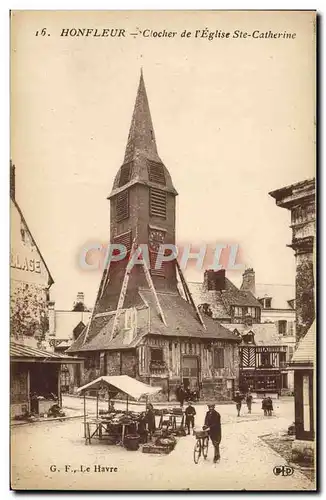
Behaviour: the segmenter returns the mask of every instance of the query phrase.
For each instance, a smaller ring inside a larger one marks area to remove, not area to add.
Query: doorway
[[[192,391],[199,390],[199,364],[197,356],[188,356],[184,355],[182,359],[182,381],[185,389],[188,389]]]

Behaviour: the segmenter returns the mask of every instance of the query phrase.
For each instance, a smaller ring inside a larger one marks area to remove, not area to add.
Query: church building
[[[174,399],[176,386],[181,383],[192,389],[199,389],[202,396],[211,396],[221,399],[231,399],[238,382],[238,337],[223,326],[198,310],[185,279],[176,259],[163,263],[157,270],[155,265],[161,243],[175,245],[176,203],[177,193],[168,170],[159,156],[143,77],[142,73],[138,90],[123,163],[116,175],[110,195],[110,244],[122,243],[128,250],[127,258],[110,264],[103,274],[89,324],[67,352],[85,357],[85,368],[82,378],[84,384],[100,375],[113,375],[126,374],[144,382],[163,387],[163,399]],[[141,244],[147,245],[149,250],[149,264],[135,265],[129,271],[127,265],[131,253]],[[178,287],[178,279],[182,283],[185,299],[181,296]]]

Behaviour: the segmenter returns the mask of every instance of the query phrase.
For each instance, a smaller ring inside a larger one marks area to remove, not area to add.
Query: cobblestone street
[[[277,465],[282,465],[286,462],[258,437],[286,429],[293,420],[293,399],[275,401],[275,415],[269,418],[263,417],[259,402],[253,405],[252,415],[247,415],[247,409],[243,408],[242,416],[238,418],[234,405],[222,405],[217,408],[221,415],[222,425],[221,460],[217,465],[212,463],[212,447],[210,443],[208,458],[205,462],[202,458],[197,466],[193,461],[194,436],[180,437],[175,450],[169,455],[152,455],[128,451],[118,446],[108,446],[103,442],[93,441],[91,445],[85,445],[83,437],[83,426],[82,419],[14,426],[11,433],[13,456],[12,471],[12,487],[16,489],[111,489],[149,489],[180,490],[184,489],[197,490],[209,489],[218,490],[258,490],[262,489],[281,490],[314,490],[314,485],[297,470],[289,477],[275,476],[272,469]],[[64,397],[64,407],[76,410],[82,409],[83,401],[76,398]],[[206,405],[196,405],[197,416],[196,421],[198,426],[203,425]],[[117,472],[94,472],[95,464],[107,467],[117,467]],[[92,400],[87,400],[88,412],[94,411],[96,403]],[[80,472],[80,465],[91,468],[91,472]],[[57,471],[51,472],[50,465],[56,465]],[[71,465],[69,471],[65,472],[65,465]]]

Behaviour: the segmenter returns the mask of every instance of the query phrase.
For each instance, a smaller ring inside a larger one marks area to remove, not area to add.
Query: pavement
[[[243,490],[287,490],[291,491],[314,490],[314,485],[296,469],[293,475],[285,477],[273,475],[274,466],[286,465],[286,461],[261,440],[260,436],[284,430],[293,422],[293,400],[280,400],[274,403],[274,417],[263,417],[260,403],[253,404],[252,415],[247,414],[247,409],[243,408],[242,415],[237,418],[235,405],[231,404],[217,407],[221,415],[222,428],[221,461],[213,465],[213,449],[210,443],[207,461],[201,459],[197,465],[193,461],[194,436],[179,437],[175,450],[170,455],[154,455],[128,451],[118,445],[108,446],[103,442],[93,441],[91,445],[86,445],[83,436],[83,421],[74,419],[63,422],[52,422],[13,427],[11,431],[12,461],[12,479],[11,484],[13,489],[78,490],[220,490],[238,491]],[[65,395],[62,406],[78,411],[83,407],[83,401]],[[196,425],[200,427],[203,423],[206,409],[203,405],[197,405]],[[95,401],[87,401],[87,409],[90,415],[95,412]],[[106,408],[106,402],[100,402],[100,407]]]

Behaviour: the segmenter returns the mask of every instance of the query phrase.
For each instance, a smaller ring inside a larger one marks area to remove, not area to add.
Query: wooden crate
[[[144,446],[143,444],[142,451],[143,453],[160,454],[168,454],[172,451],[171,447],[160,446],[152,444],[145,444]]]

